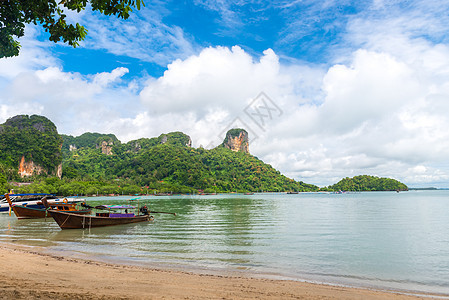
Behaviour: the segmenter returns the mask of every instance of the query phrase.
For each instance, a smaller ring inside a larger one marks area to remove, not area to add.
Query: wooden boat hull
[[[135,223],[140,222],[149,221],[152,217],[148,215],[135,216],[131,217],[106,217],[86,215],[79,215],[67,212],[63,212],[54,210],[48,210],[49,215],[51,215],[58,224],[61,229],[81,229],[97,227],[110,226],[125,224]]]
[[[50,215],[46,213],[46,209],[44,208],[38,208],[28,207],[19,205],[15,205],[11,207],[13,208],[12,209],[15,214],[19,219],[34,218],[43,218],[50,217]],[[91,211],[91,209],[87,209],[85,210],[74,210],[70,211],[71,213],[83,215],[85,214],[89,214]]]
[[[27,207],[40,208],[44,208],[44,207],[41,202],[42,202],[40,198],[39,199],[35,199],[31,201],[30,200],[16,201],[11,202],[15,205],[26,205]],[[64,200],[67,200],[67,203],[78,203],[86,201],[84,199],[72,198],[67,198],[61,199],[63,198],[59,199],[50,199],[48,200],[49,204],[53,205],[54,204],[61,204],[65,203]],[[10,204],[8,202],[2,203],[4,202],[0,202],[0,213],[6,213],[8,212],[10,208]]]

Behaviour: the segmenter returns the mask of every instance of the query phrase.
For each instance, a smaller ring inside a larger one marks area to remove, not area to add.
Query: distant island
[[[228,131],[222,144],[213,149],[193,148],[191,138],[182,132],[174,132],[151,138],[143,138],[122,144],[113,134],[85,133],[77,137],[59,134],[54,124],[47,117],[20,115],[9,119],[0,126],[0,192],[4,193],[12,188],[20,192],[36,192],[66,195],[124,194],[128,195],[141,194],[193,193],[260,192],[306,192],[323,190],[328,191],[368,191],[407,190],[407,186],[393,179],[364,175],[343,179],[338,183],[321,189],[317,186],[288,178],[272,167],[249,153],[249,139],[247,130],[235,128]]]
[[[374,176],[364,175],[360,175],[352,178],[345,178],[341,180],[337,183],[326,188],[326,190],[337,191],[405,191],[409,188],[404,184],[394,179],[386,178],[382,178]]]

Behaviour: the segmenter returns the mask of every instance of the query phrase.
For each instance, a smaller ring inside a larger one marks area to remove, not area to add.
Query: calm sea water
[[[278,194],[141,197],[140,203],[148,203],[153,211],[177,212],[177,216],[157,214],[154,222],[81,230],[61,230],[53,220],[18,220],[5,214],[0,214],[0,241],[17,243],[22,245],[47,247],[48,251],[115,262],[191,270],[205,272],[231,274],[243,272],[263,277],[312,281],[363,287],[449,294],[449,191],[413,191],[400,193],[390,192],[380,192],[345,194],[300,194],[296,195]],[[105,203],[109,204],[126,203],[127,197],[110,197],[106,198],[86,198],[89,204]]]

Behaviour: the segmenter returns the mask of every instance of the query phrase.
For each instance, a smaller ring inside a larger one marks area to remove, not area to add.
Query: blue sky
[[[449,187],[449,117],[446,113],[449,108],[449,2],[440,0],[418,1],[373,0],[369,1],[257,1],[196,0],[188,1],[148,1],[143,9],[134,12],[128,20],[103,16],[88,9],[79,14],[68,12],[68,20],[83,24],[88,30],[88,36],[77,49],[50,42],[40,26],[28,25],[19,57],[0,59],[0,123],[17,114],[38,114],[46,116],[56,124],[60,133],[78,135],[87,132],[114,133],[123,142],[143,137],[152,137],[171,131],[182,131],[192,137],[194,147],[214,147],[220,143],[227,129],[242,126],[250,132],[250,152],[292,178],[322,186],[334,183],[343,177],[364,174],[396,178],[413,187],[428,186]],[[268,112],[271,107],[273,114],[258,123],[254,113],[260,111]]]
[[[74,49],[63,46],[55,46],[55,51],[62,60],[65,70],[86,73],[100,72],[112,64],[121,64],[131,69],[130,75],[144,71],[153,76],[161,76],[170,62],[176,59],[186,59],[189,55],[198,53],[205,47],[221,46],[230,47],[237,45],[255,57],[261,56],[264,50],[271,48],[287,63],[300,60],[315,64],[330,64],[335,57],[334,50],[340,48],[345,36],[345,29],[350,19],[369,5],[356,1],[352,3],[348,1],[287,1],[267,2],[255,1],[250,3],[243,1],[173,1],[149,3],[143,10],[137,11],[127,21],[113,20],[97,13],[92,14],[85,26],[89,29],[90,18],[96,18],[99,26],[104,25],[109,34],[114,35],[116,29],[120,32],[136,32],[136,36],[130,37],[125,34],[112,38],[108,41],[97,46],[96,36],[89,35],[82,48]],[[115,27],[137,27],[143,23],[152,28],[148,31],[137,29],[129,31]],[[113,43],[120,39],[124,43],[130,43],[126,48],[114,47]],[[147,46],[159,55],[152,56],[145,52]],[[175,38],[180,31],[183,40]],[[130,50],[135,46],[139,47],[136,51]]]

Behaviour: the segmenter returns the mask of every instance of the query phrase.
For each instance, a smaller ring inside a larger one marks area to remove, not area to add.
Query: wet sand
[[[143,268],[134,266],[114,265],[96,261],[52,255],[34,248],[30,249],[9,244],[0,244],[0,299],[421,299],[422,297],[391,292],[333,286],[292,281],[261,279],[257,278],[209,275],[203,275],[179,271]]]

